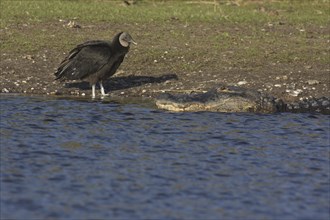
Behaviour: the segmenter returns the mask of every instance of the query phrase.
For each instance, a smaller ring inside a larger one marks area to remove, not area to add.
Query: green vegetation
[[[46,49],[60,54],[70,49],[76,44],[86,40],[95,39],[109,39],[117,32],[121,30],[128,30],[140,44],[134,52],[133,62],[140,63],[149,63],[157,62],[157,65],[181,67],[190,71],[208,65],[214,68],[225,65],[244,65],[248,63],[258,66],[267,58],[267,62],[281,62],[290,63],[294,61],[299,61],[305,63],[312,61],[324,64],[328,63],[329,47],[330,13],[329,0],[263,1],[240,0],[232,1],[221,0],[215,1],[187,1],[139,0],[135,5],[125,6],[123,1],[100,0],[96,1],[89,0],[43,1],[11,1],[1,0],[1,18],[0,29],[1,53],[34,54]],[[69,21],[74,21],[81,25],[82,29],[66,27]],[[185,64],[174,63],[179,60]],[[165,50],[171,53],[164,55]]]
[[[170,1],[141,1],[135,5],[127,7],[123,6],[123,1],[111,1],[107,0],[91,1],[77,1],[73,0],[61,1],[21,1],[1,0],[1,28],[14,23],[27,22],[44,22],[55,21],[59,19],[69,19],[76,18],[83,22],[162,22],[168,19],[175,18],[185,22],[236,22],[249,24],[256,23],[272,22],[278,19],[276,15],[279,14],[280,18],[294,24],[304,23],[305,24],[311,23],[320,25],[329,22],[329,0],[323,0],[265,1]],[[237,4],[231,3],[229,2],[237,2]]]

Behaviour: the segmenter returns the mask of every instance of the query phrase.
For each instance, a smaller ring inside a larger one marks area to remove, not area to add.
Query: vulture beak
[[[132,38],[129,42],[135,45],[137,45],[137,44]]]

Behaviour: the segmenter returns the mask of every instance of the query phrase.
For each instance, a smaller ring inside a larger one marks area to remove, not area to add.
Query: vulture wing
[[[105,41],[88,41],[79,45],[71,51],[67,57],[62,61],[59,67],[55,73],[56,79],[60,79],[60,78],[73,80],[78,79],[82,79],[87,77],[95,73],[101,69],[106,64],[107,64],[112,54],[111,47],[109,43]]]

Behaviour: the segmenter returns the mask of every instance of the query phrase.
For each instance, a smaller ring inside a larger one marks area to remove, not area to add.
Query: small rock
[[[269,89],[272,88],[273,85],[270,83],[265,83],[265,85],[264,86]]]
[[[275,84],[274,87],[279,87],[279,88],[283,86],[280,84]]]
[[[240,81],[236,84],[239,85],[244,85],[248,83],[248,82],[244,80],[245,81]]]
[[[9,93],[9,90],[6,88],[4,88],[0,91],[3,93]]]
[[[79,95],[79,90],[73,90],[75,91],[71,91],[70,94],[73,95]]]
[[[290,95],[296,97],[297,96],[303,92],[304,91],[300,89],[294,90],[288,90],[287,88],[286,92]]]
[[[31,55],[25,55],[21,57],[24,59],[32,60],[35,58]]]
[[[289,77],[285,75],[283,76],[278,76],[274,79],[279,80],[287,80],[288,78]]]
[[[321,83],[317,80],[308,80],[305,82],[309,85],[316,85]]]
[[[81,28],[81,26],[74,21],[70,21],[66,26],[70,28]]]
[[[287,89],[294,90],[296,88],[296,84],[294,83],[290,83],[292,84],[288,84],[286,85]]]

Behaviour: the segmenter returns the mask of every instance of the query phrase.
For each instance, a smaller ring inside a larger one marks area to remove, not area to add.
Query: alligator
[[[281,99],[277,98],[265,93],[245,88],[234,86],[219,85],[205,92],[196,92],[192,91],[191,93],[187,94],[170,93],[168,92],[160,94],[156,99],[156,104],[158,108],[173,111],[180,112],[191,111],[189,112],[201,111],[224,112],[246,112],[265,113],[288,112],[298,113],[311,112],[318,112],[324,114],[330,114],[330,101],[329,97],[303,99],[297,102],[290,103],[286,103]]]

